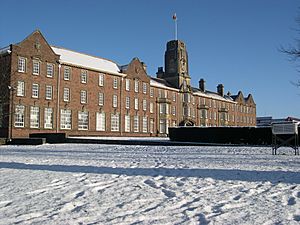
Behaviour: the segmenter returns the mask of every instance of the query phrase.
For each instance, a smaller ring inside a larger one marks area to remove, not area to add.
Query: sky
[[[0,48],[21,41],[36,29],[40,30],[50,44],[112,60],[121,65],[128,64],[135,56],[147,64],[147,74],[156,77],[157,67],[164,66],[164,54],[167,42],[175,38],[175,26],[171,16],[176,12],[178,27],[178,38],[186,43],[189,59],[189,73],[192,79],[192,85],[198,88],[198,82],[201,78],[205,79],[207,90],[215,91],[218,84],[223,83],[226,94],[229,90],[233,95],[241,90],[245,97],[251,93],[257,106],[257,116],[272,116],[276,118],[291,116],[300,118],[300,89],[290,83],[300,79],[299,62],[294,62],[286,55],[279,51],[280,47],[296,46],[296,40],[300,35],[298,31],[300,25],[295,21],[300,14],[300,0],[294,0],[153,0],[149,1],[143,0],[84,0],[67,0],[63,1],[52,0],[1,1],[0,26]]]

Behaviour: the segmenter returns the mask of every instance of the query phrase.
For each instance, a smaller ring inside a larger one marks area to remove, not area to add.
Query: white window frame
[[[52,78],[54,74],[54,64],[50,63],[47,63],[47,72],[46,76],[50,78]]]
[[[71,130],[72,126],[72,111],[69,109],[61,109],[60,122],[60,129],[65,130]]]
[[[64,80],[70,80],[71,76],[71,67],[67,66],[65,66],[64,69]]]
[[[51,108],[45,108],[44,111],[44,128],[47,129],[52,129],[53,127],[53,109]]]
[[[105,113],[103,112],[97,112],[96,115],[96,131],[105,131],[106,129],[106,124]]]
[[[147,116],[143,116],[142,121],[142,131],[143,133],[147,133],[148,131],[148,117]]]
[[[118,78],[117,77],[113,77],[113,87],[114,89],[118,89]]]
[[[150,113],[154,113],[154,103],[152,102],[151,101],[149,106],[150,110]]]
[[[130,91],[130,79],[127,79],[126,77],[125,82],[125,89],[126,91]]]
[[[24,57],[19,57],[18,60],[18,72],[25,73],[26,73],[26,69],[27,59]]]
[[[138,98],[134,98],[134,109],[137,110],[139,109],[139,102]]]
[[[104,104],[104,93],[100,92],[98,94],[98,104],[99,106],[103,106]]]
[[[143,82],[143,94],[147,94],[147,83]]]
[[[39,98],[39,84],[33,83],[32,86],[32,98]]]
[[[88,74],[87,70],[81,70],[81,76],[80,77],[81,83],[86,84],[87,82],[87,74]]]
[[[139,116],[137,115],[135,115],[133,119],[133,132],[138,133],[139,131]]]
[[[112,97],[113,97],[112,102],[112,104],[113,108],[117,108],[118,106],[118,96],[114,94]]]
[[[115,114],[111,114],[111,131],[114,132],[118,132],[119,130],[119,114],[117,113]]]
[[[40,61],[35,59],[33,61],[33,65],[32,63],[33,67],[32,69],[33,75],[39,75],[40,73]]]
[[[15,113],[14,118],[15,116],[14,125],[15,127],[19,127],[20,128],[25,127],[25,106],[23,105],[16,105],[15,108]]]
[[[18,81],[17,88],[17,96],[21,97],[25,96],[25,82],[23,81]]]
[[[103,73],[99,73],[99,86],[102,87],[104,86],[104,74]]]
[[[53,87],[50,85],[46,85],[45,92],[45,99],[48,100],[52,100],[53,96]]]
[[[147,103],[146,99],[143,99],[143,111],[146,111],[147,109]]]
[[[80,93],[80,103],[82,104],[86,104],[87,102],[87,91],[85,90],[81,90]]]
[[[40,127],[39,122],[40,124],[40,108],[37,106],[30,106],[30,128],[38,128]]]
[[[154,97],[154,88],[152,87],[150,87],[150,97]]]
[[[69,102],[70,100],[70,88],[64,88],[63,97],[63,101],[65,102]]]
[[[176,106],[172,106],[172,115],[174,115],[175,117],[176,113]]]
[[[140,80],[136,79],[134,81],[134,92],[138,93],[139,91],[139,81]]]
[[[126,109],[130,109],[130,97],[128,96],[126,96],[125,101],[125,107]]]
[[[86,111],[78,111],[78,130],[88,130],[89,128],[89,113]]]
[[[173,92],[173,102],[176,102],[176,92]]]
[[[126,132],[130,132],[131,128],[130,130],[131,127],[130,124],[131,126],[130,121],[130,115],[125,115],[125,119],[124,130]]]

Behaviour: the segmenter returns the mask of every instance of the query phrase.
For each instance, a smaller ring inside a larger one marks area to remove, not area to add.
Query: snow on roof
[[[168,89],[171,90],[175,91],[179,91],[178,89],[167,86],[164,82],[166,81],[162,80],[161,81],[163,82],[159,82],[158,79],[158,78],[149,77],[151,78],[150,81],[150,85],[153,86],[160,88]]]
[[[6,47],[0,49],[0,54],[2,54],[6,53],[10,50],[10,46],[6,46]]]
[[[74,65],[99,71],[106,72],[114,74],[118,74],[121,75],[119,66],[114,62],[109,60],[97,57],[91,56],[86,54],[80,53],[62,48],[53,46],[51,46],[53,50],[56,54],[60,55],[60,61],[63,63]]]

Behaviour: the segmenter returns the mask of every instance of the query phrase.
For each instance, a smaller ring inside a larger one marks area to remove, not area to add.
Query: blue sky
[[[300,28],[295,19],[300,13],[300,2],[296,0],[189,0],[185,1],[175,0],[142,0],[120,1],[109,0],[61,1],[53,0],[49,1],[31,0],[21,1],[20,0],[1,1],[0,26],[0,47],[4,47],[9,44],[19,42],[36,29],[40,29],[50,44],[110,59],[121,65],[130,62],[132,58],[137,57],[148,65],[148,74],[155,76],[158,67],[164,65],[164,53],[167,41],[174,39],[174,23],[171,16],[176,12],[178,19],[178,38],[186,43],[189,56],[189,69],[193,86],[198,86],[198,79],[205,78],[208,89],[214,91],[219,83],[223,83],[226,91],[236,94],[240,89],[246,97],[251,92],[257,105],[257,116],[285,117],[289,116],[300,117],[300,89],[293,86],[290,82],[300,79],[300,74],[296,63],[290,61],[287,56],[279,52],[278,48],[295,44],[295,39],[300,36],[295,29]]]

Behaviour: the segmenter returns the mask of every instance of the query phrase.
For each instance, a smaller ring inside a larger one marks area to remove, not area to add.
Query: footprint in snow
[[[295,197],[292,197],[288,199],[288,205],[295,205],[296,203]]]

